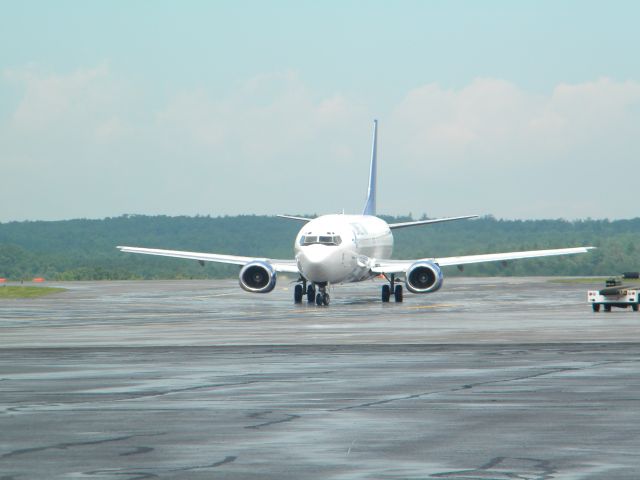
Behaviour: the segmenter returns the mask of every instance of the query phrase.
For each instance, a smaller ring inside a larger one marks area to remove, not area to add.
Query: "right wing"
[[[295,260],[284,260],[255,257],[251,257],[219,254],[169,250],[122,246],[117,246],[118,249],[123,252],[162,256],[179,258],[196,260],[202,262],[213,262],[229,264],[244,265],[252,261],[263,261],[272,265],[277,272],[290,273],[300,273]]]

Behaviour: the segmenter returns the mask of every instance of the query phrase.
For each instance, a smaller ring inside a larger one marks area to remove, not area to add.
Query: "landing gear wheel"
[[[316,291],[314,286],[312,285],[308,285],[307,290],[307,299],[308,303],[312,303],[315,301],[316,297]]]
[[[321,306],[328,306],[330,302],[330,297],[328,293],[318,292],[315,298],[316,304],[316,305]]]
[[[403,300],[403,289],[402,285],[396,285],[394,291],[394,298],[396,303],[401,303]]]
[[[303,288],[301,284],[296,284],[294,288],[294,303],[298,304],[302,302],[303,290]]]
[[[640,311],[639,310],[639,304],[633,304],[632,306],[632,310],[636,312]]]
[[[601,305],[593,303],[595,304],[592,304],[593,313],[594,312],[599,312],[600,310],[600,306]]]
[[[381,299],[383,303],[385,303],[389,302],[390,296],[390,286],[388,285],[383,285],[382,288]]]
[[[321,305],[328,306],[330,298],[327,290],[328,286],[326,282],[321,284],[317,285],[318,289],[318,292],[315,297],[316,305],[321,306]]]
[[[611,305],[604,305],[604,311],[607,312],[611,312]]]

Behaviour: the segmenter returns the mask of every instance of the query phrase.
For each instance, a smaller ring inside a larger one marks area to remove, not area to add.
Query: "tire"
[[[604,305],[604,311],[607,312],[611,312],[611,305]]]
[[[600,304],[597,304],[596,303],[592,304],[593,313],[594,312],[599,312],[600,310]]]
[[[403,289],[402,285],[396,285],[394,291],[394,298],[396,303],[400,303],[403,302]]]
[[[633,304],[632,307],[633,311],[638,312],[639,310],[639,304],[635,303],[637,304]]]
[[[328,293],[325,293],[323,296],[323,304],[324,306],[328,306],[330,303],[330,297]]]
[[[316,290],[313,284],[307,286],[307,299],[308,303],[314,303],[314,302],[316,298]]]
[[[385,303],[389,302],[390,296],[390,286],[385,284],[382,287],[381,299],[383,303]]]
[[[315,300],[316,301],[316,305],[320,306],[323,305],[323,297],[322,293],[317,293]]]
[[[294,288],[294,304],[298,304],[302,302],[303,290],[302,285],[298,284],[296,284]]]

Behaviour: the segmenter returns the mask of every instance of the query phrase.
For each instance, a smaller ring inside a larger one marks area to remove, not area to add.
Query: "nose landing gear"
[[[324,285],[320,284],[318,286],[319,291],[316,295],[316,305],[321,306],[321,305],[328,306],[330,302],[330,297],[326,290],[327,284],[326,286],[326,282]]]

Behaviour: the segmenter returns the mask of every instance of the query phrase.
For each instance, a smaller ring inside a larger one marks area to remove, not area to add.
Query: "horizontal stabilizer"
[[[294,220],[308,222],[312,220],[312,218],[303,217],[297,216],[286,215],[278,214],[277,217],[281,218]]]
[[[389,227],[392,229],[402,228],[421,225],[425,225],[445,222],[466,219],[474,218],[478,218],[478,215],[470,215],[468,216],[450,217],[434,219],[406,222],[389,224]]]

